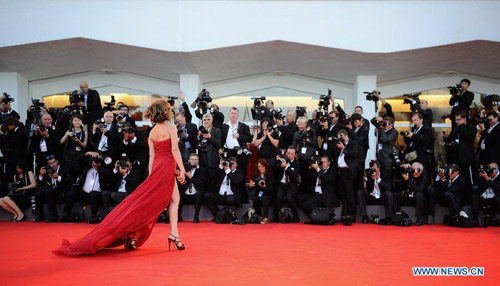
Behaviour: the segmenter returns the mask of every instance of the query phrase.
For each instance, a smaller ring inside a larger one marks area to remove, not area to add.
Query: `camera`
[[[4,91],[3,96],[4,97],[1,102],[1,103],[10,104],[8,103],[13,102],[15,101],[14,98],[10,97],[12,96],[10,95],[5,92]]]
[[[264,104],[264,100],[266,100],[266,97],[264,96],[260,96],[262,97],[252,97],[250,98],[254,101],[253,106],[251,109],[252,116],[253,120],[262,120],[265,116],[266,112]],[[274,109],[273,112],[274,114]]]
[[[254,102],[253,108],[258,108],[264,106],[264,102],[266,99],[265,95],[260,97],[251,97],[251,98]]]
[[[330,106],[330,101],[332,97],[332,94],[331,89],[328,89],[328,94],[326,95],[321,95],[319,100],[318,105],[319,108],[328,109],[329,104]]]
[[[223,160],[222,165],[224,167],[229,167],[234,164],[230,160],[230,158],[228,152],[224,152],[218,156],[221,158],[219,159]]]
[[[473,117],[475,122],[478,124],[486,124],[488,121],[487,116],[484,115],[484,109],[483,111],[475,113]],[[483,115],[483,117],[480,116]]]
[[[76,90],[75,90],[70,94],[69,98],[71,106],[72,105],[78,104],[80,102],[84,102],[84,95],[83,93]]]
[[[104,158],[100,157],[91,157],[90,160],[90,162],[97,163],[101,164],[104,163]]]
[[[412,173],[412,168],[410,167],[406,167],[400,166],[400,171],[401,175],[405,174],[409,174],[408,175]]]
[[[419,96],[422,94],[420,93],[414,93],[410,94],[404,94],[405,97],[408,97],[404,99],[403,104],[413,104],[413,101],[415,101],[418,105],[420,102]]]
[[[405,137],[409,136],[410,132],[411,131],[401,131],[400,134],[401,136]]]
[[[122,169],[127,169],[129,166],[129,162],[126,160],[123,159],[118,162],[118,167]]]
[[[384,122],[384,120],[380,121],[377,120],[377,117],[373,117],[370,121],[372,125],[376,128],[383,128],[389,125],[388,124],[385,120]]]
[[[203,115],[208,113],[211,112],[209,105],[212,101],[212,99],[210,96],[210,92],[205,89],[203,89],[198,95],[196,99],[191,105],[192,109],[196,107],[195,113],[198,118],[201,119]],[[173,107],[174,99],[178,99],[175,97],[168,97],[167,102],[169,102]]]
[[[106,126],[105,122],[103,118],[99,118],[101,119],[96,120],[96,122],[95,122],[98,126],[99,129],[106,128]]]
[[[203,134],[209,134],[209,131],[202,125],[200,126],[199,126],[198,130]]]
[[[342,117],[341,123],[343,126],[347,126],[347,125],[351,124],[351,116],[348,114],[344,114]]]
[[[344,137],[331,137],[329,139],[328,137],[329,141],[330,139],[331,138],[331,141],[334,143],[332,144],[345,144],[345,140]]]
[[[172,109],[173,109],[175,104],[175,100],[179,99],[177,98],[179,97],[170,96],[166,96],[168,97],[164,100],[169,103]]]
[[[111,101],[109,102],[105,102],[104,105],[103,110],[104,112],[108,111],[112,111],[114,110],[114,106],[116,102],[115,98],[112,94],[111,96]]]
[[[371,177],[372,175],[376,173],[375,166],[375,162],[372,160],[370,160],[369,164],[369,168],[365,169],[365,172],[367,177]]]
[[[394,150],[391,155],[392,158],[394,162],[394,164],[396,167],[400,167],[402,163],[401,158],[400,160],[399,153],[395,150]]]
[[[379,93],[381,92],[375,90],[371,92],[364,92],[362,93],[366,94],[366,99],[367,101],[371,101],[378,102],[379,100],[380,99],[376,96],[381,94]]]
[[[278,134],[280,132],[278,126],[276,125],[272,125],[268,124],[267,127],[267,129],[269,132],[272,131],[276,134]]]
[[[314,136],[314,130],[309,126],[307,126],[305,130],[302,132],[302,136],[304,140],[311,138]]]
[[[236,154],[238,155],[242,155],[243,153],[246,157],[250,158],[252,155],[252,153],[247,147],[243,146],[244,147],[240,147],[236,148]]]
[[[19,181],[15,181],[17,182],[11,182],[7,184],[7,190],[10,195],[14,194],[15,190],[21,187],[21,182]]]
[[[308,107],[302,106],[303,107],[299,106],[296,106],[296,118],[302,117],[306,115],[306,108]]]
[[[315,151],[315,154],[309,159],[309,163],[310,165],[315,164],[321,167],[321,161],[319,156],[319,152],[317,151]]]
[[[455,86],[450,86],[446,87],[448,88],[451,95],[453,95],[458,94],[462,92],[462,88],[460,84],[456,84]]]
[[[265,188],[265,178],[261,176],[260,176],[258,177],[257,177],[253,180],[256,184],[257,185],[261,188]]]
[[[479,174],[480,173],[484,173],[488,174],[492,171],[491,170],[488,165],[480,165],[478,169]]]
[[[120,114],[119,113],[116,117],[116,120],[119,121],[123,120],[124,116]]]
[[[275,108],[272,110],[273,118],[283,120],[285,116],[283,116],[282,111],[282,109],[280,108]]]
[[[281,167],[282,164],[287,164],[287,160],[286,158],[281,156],[282,155],[278,155],[278,157],[275,163],[276,168],[277,167]]]

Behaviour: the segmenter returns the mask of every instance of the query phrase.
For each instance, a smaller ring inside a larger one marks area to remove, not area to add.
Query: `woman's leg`
[[[0,198],[0,207],[1,207],[15,216],[12,218],[15,219],[17,218],[17,212],[8,205],[4,200],[4,198]]]
[[[24,217],[24,214],[19,208],[14,201],[12,201],[10,197],[5,197],[3,200],[6,204],[10,206],[16,213],[17,215],[17,219]]]
[[[171,201],[170,201],[168,209],[169,213],[171,234],[177,237],[179,237],[177,225],[178,219],[178,210],[180,199],[180,195],[177,186],[177,184],[174,184],[174,188]]]

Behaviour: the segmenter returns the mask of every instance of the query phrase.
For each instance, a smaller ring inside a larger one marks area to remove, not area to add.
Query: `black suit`
[[[85,95],[87,98],[87,103],[86,105],[88,113],[88,121],[84,123],[86,123],[90,126],[98,119],[103,117],[103,111],[102,107],[99,93],[95,90],[89,89],[87,95]]]
[[[497,213],[500,212],[500,176],[496,176],[496,178],[492,179],[488,178],[487,180],[482,179],[480,184],[479,191],[475,192],[472,197],[472,202],[471,206],[473,215],[477,218],[477,217],[483,206],[490,205],[495,209]],[[490,188],[493,192],[495,197],[491,198],[484,198],[480,195],[484,192]]]
[[[104,135],[107,136],[107,146],[103,146],[103,148],[99,149],[100,142],[103,135],[98,127],[95,133],[92,134],[90,138],[93,146],[93,150],[98,151],[103,153],[103,157],[109,156],[113,161],[113,162],[119,159],[120,155],[119,150],[120,142],[122,138],[122,134],[118,132],[118,127],[116,123],[112,123],[110,129],[105,132]]]
[[[142,130],[138,129],[135,129],[135,139],[128,140],[126,144],[123,139],[120,141],[119,148],[120,153],[125,153],[132,163],[135,171],[142,175],[148,166],[149,158],[149,150],[147,140]]]
[[[41,167],[46,165],[47,162],[46,157],[49,155],[54,155],[60,162],[62,158],[62,150],[60,142],[61,136],[60,132],[53,126],[49,127],[51,128],[47,128],[48,133],[48,137],[44,138],[40,133],[35,133],[31,140],[30,145],[30,150],[29,155],[32,156],[34,152],[36,155],[36,160],[37,170]],[[45,146],[44,149],[45,149],[42,153],[41,146]],[[32,158],[28,158],[28,162],[32,162]]]
[[[184,130],[184,132],[180,136],[179,140],[183,143],[183,148],[180,149],[183,161],[183,162],[187,162],[190,153],[191,153],[195,152],[196,148],[196,144],[195,143],[198,132],[198,129],[196,125],[192,123],[186,122],[187,123],[183,126],[177,125],[178,130]]]
[[[239,167],[246,171],[246,165],[247,167],[248,160],[247,156],[243,153],[238,155],[236,150],[228,149],[226,143],[227,138],[230,128],[230,122],[228,122],[223,125],[221,130],[222,134],[221,139],[221,144],[225,151],[229,152],[229,155],[237,158]],[[238,127],[236,132],[237,132],[239,136],[237,140],[240,147],[245,147],[247,143],[251,142],[253,138],[250,132],[249,126],[242,122],[238,122]],[[230,133],[229,136],[233,136]]]
[[[184,204],[194,204],[195,208],[195,212],[194,217],[198,219],[201,208],[203,200],[203,195],[206,191],[206,180],[207,176],[206,171],[203,167],[198,167],[200,168],[195,168],[194,173],[191,178],[186,177],[186,183],[183,185],[178,184],[180,194],[181,198],[179,205],[179,217],[182,217],[182,208]],[[196,192],[197,193],[193,194],[193,187]],[[190,170],[186,170],[186,173],[190,172]]]
[[[216,110],[213,110],[212,114],[213,116],[213,126],[219,129],[221,129],[224,121],[224,114]]]
[[[14,130],[9,131],[3,135],[1,140],[2,146],[2,152],[5,157],[6,167],[6,174],[8,177],[9,181],[12,179],[13,175],[17,173],[15,169],[16,164],[20,161],[24,161],[26,160],[28,140],[28,131],[22,124]]]
[[[367,179],[366,186],[366,190],[362,189],[358,189],[356,192],[359,207],[363,216],[367,216],[366,205],[369,204],[369,205],[380,204],[380,200],[384,206],[385,210],[385,214],[386,218],[391,218],[393,211],[393,205],[394,199],[393,192],[391,188],[391,184],[390,177],[386,176],[382,173],[380,173],[380,181],[377,183],[380,191],[380,199],[378,199],[374,196],[370,195],[374,190],[375,186],[375,182],[373,178],[369,177]]]
[[[388,129],[390,130],[379,129],[378,133],[377,160],[381,163],[381,174],[385,176],[383,179],[389,179],[392,175],[392,168],[394,161],[392,154],[394,150],[394,146],[397,140],[398,136],[398,131],[394,128]]]
[[[252,203],[254,208],[256,212],[259,217],[269,218],[269,209],[271,201],[274,195],[274,178],[273,174],[269,174],[269,175],[265,177],[265,188],[262,188],[256,184],[255,187],[250,188],[250,190],[255,192],[254,198],[253,196]],[[255,181],[256,177],[255,175],[253,179]]]
[[[140,173],[132,169],[131,170],[124,179],[122,174],[118,171],[112,175],[111,180],[109,184],[109,190],[104,190],[101,192],[102,196],[103,205],[105,209],[108,213],[129,195],[139,186],[141,179],[141,173]],[[120,192],[120,189],[123,179],[125,183],[124,187],[126,192]]]
[[[226,175],[223,169],[217,167],[219,176],[218,177],[215,187],[212,191],[208,191],[204,193],[203,198],[211,212],[215,216],[217,209],[217,205],[224,205],[228,206],[241,207],[241,194],[245,187],[245,175],[241,169],[235,169],[234,172],[230,172],[227,176],[229,180],[229,187],[233,195],[220,194],[219,192],[222,184]]]
[[[350,138],[345,147],[338,155],[338,156],[335,160],[336,165],[338,174],[338,185],[339,195],[341,199],[342,203],[342,216],[354,216],[355,207],[354,190],[354,180],[356,177],[358,169],[358,159],[359,155],[358,148],[358,142],[355,140]],[[343,154],[344,156],[344,160],[347,166],[348,167],[342,167],[338,166],[339,157]]]
[[[275,177],[275,185],[274,210],[274,219],[277,219],[280,210],[282,205],[283,199],[290,208],[294,214],[294,218],[298,218],[296,199],[298,191],[298,181],[300,176],[299,172],[300,166],[298,160],[291,161],[293,162],[288,162],[289,166],[285,169],[281,167],[277,167],[274,171]],[[287,183],[282,183],[283,174],[285,177],[285,182]]]
[[[461,173],[457,179],[450,185],[448,180],[439,180],[435,183],[433,188],[429,188],[429,196],[430,214],[434,216],[434,209],[436,202],[439,202],[440,204],[448,206],[452,216],[458,216],[459,212],[463,210],[463,204],[462,206],[464,191],[464,185],[465,183],[464,178]]]
[[[210,132],[212,138],[206,139],[207,145],[207,149],[205,150],[198,149],[198,153],[200,157],[200,165],[207,170],[207,184],[209,187],[209,192],[215,187],[216,183],[216,171],[218,168],[219,162],[219,158],[218,151],[221,146],[221,130],[213,126]],[[203,137],[196,137],[194,142],[197,144],[203,140]]]
[[[460,111],[464,111],[469,117],[470,108],[470,104],[471,105],[474,99],[474,93],[470,92],[471,91],[467,91],[462,94],[458,96],[451,96],[450,100],[449,101],[449,105],[453,107],[450,114],[450,118],[452,122],[453,127],[455,127],[455,114]]]
[[[416,151],[417,158],[410,161],[406,160],[406,163],[421,162],[424,166],[424,168],[429,170],[429,165],[428,154],[427,150],[433,150],[433,135],[432,130],[428,127],[422,125],[420,129],[414,127],[412,130],[413,134],[411,138],[405,137],[404,140],[407,147],[405,148],[404,156],[414,151]]]
[[[410,173],[410,178],[403,184],[405,189],[409,191],[409,193],[413,193],[413,198],[409,196],[404,196],[402,192],[395,192],[394,197],[394,210],[398,213],[401,209],[401,205],[412,205],[414,200],[416,208],[416,217],[422,217],[426,215],[426,201],[427,189],[429,186],[429,180],[426,174],[422,173],[418,178],[412,178]]]
[[[39,219],[44,219],[44,203],[47,203],[48,209],[49,219],[53,220],[57,220],[57,204],[59,200],[69,189],[70,185],[69,181],[70,177],[67,173],[66,169],[59,166],[58,174],[61,178],[61,180],[55,179],[54,180],[47,174],[45,174],[40,181],[40,177],[37,178],[38,187],[35,191],[35,197],[36,203],[37,215]]]
[[[309,138],[310,142],[306,142],[303,138],[303,132],[298,130],[294,133],[292,145],[297,149],[298,153],[298,157],[300,164],[300,172],[302,180],[300,186],[299,203],[305,200],[304,195],[308,195],[315,183],[314,181],[315,173],[310,167],[309,160],[314,155],[317,148],[317,137],[315,133],[311,138]]]
[[[330,160],[336,157],[339,152],[338,148],[333,144],[329,143],[328,142],[328,138],[333,137],[337,137],[337,132],[342,129],[344,129],[344,128],[340,122],[338,122],[334,124],[329,124],[329,126],[327,129],[321,130],[319,136],[323,136],[323,142],[320,147],[321,151],[320,154],[323,155],[329,156]]]
[[[293,141],[294,134],[298,131],[298,128],[295,122],[292,122],[287,125],[283,125],[279,127],[279,129],[281,133],[279,140],[278,147],[280,149],[285,149],[292,145]]]
[[[313,209],[321,207],[332,208],[339,207],[340,203],[334,187],[335,177],[336,177],[334,168],[330,166],[327,170],[320,170],[317,174],[317,179],[319,179],[321,190],[321,194],[316,192],[313,196],[302,204],[303,210],[309,215]]]
[[[479,164],[488,164],[493,162],[500,163],[500,124],[498,124],[489,132],[489,128],[485,129],[481,134],[481,137],[478,146],[479,160]],[[483,143],[485,148],[482,150]]]

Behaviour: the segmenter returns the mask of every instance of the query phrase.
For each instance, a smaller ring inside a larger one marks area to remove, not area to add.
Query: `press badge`
[[[301,153],[303,154],[307,154],[306,153],[307,148],[306,147],[302,147],[301,149]]]
[[[381,151],[382,150],[382,146],[383,146],[380,142],[378,145],[378,150]]]
[[[328,146],[326,142],[324,143],[323,144],[323,150],[327,150],[328,148]]]
[[[454,105],[454,107],[457,107],[459,104],[459,102],[455,102]]]
[[[76,149],[76,151],[81,151],[81,147],[77,146]]]

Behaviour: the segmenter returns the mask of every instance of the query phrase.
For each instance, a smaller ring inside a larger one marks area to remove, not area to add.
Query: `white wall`
[[[500,41],[499,1],[460,0],[456,1],[248,1],[141,0],[104,1],[92,0],[26,0],[22,1],[0,0],[0,26],[5,27],[0,38],[0,47],[76,37],[81,37],[170,51],[193,51],[275,40],[281,40],[367,52],[389,52],[421,48],[480,39],[485,40]]]
[[[29,105],[28,90],[28,82],[17,73],[0,73],[0,93],[2,94],[5,92],[12,96],[14,98],[14,102],[11,103],[11,107],[20,114],[22,122],[26,119],[26,111]]]

